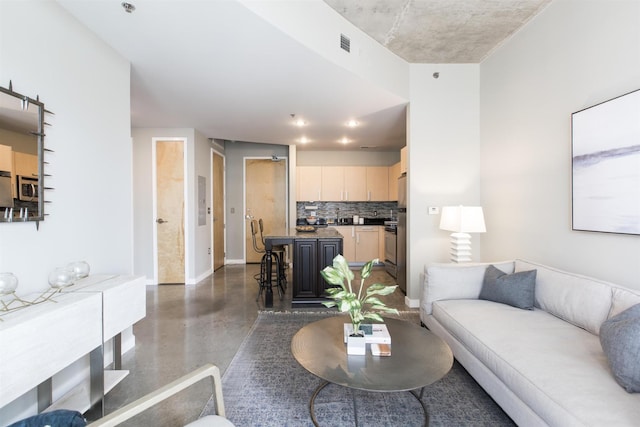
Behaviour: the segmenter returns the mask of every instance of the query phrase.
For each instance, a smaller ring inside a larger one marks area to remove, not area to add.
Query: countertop
[[[294,228],[275,230],[267,235],[265,235],[265,241],[271,239],[308,239],[331,238],[343,238],[343,236],[336,230],[330,227],[326,228],[317,228],[311,232],[306,232],[298,231]]]

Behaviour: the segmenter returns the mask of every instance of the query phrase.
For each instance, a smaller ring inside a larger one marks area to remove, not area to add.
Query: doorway
[[[212,258],[213,272],[225,265],[225,219],[224,215],[225,209],[224,178],[224,157],[220,154],[212,150],[212,198],[213,203],[212,230],[212,242],[213,249]]]
[[[258,220],[262,217],[263,221],[265,234],[269,234],[273,230],[281,230],[287,227],[287,210],[288,205],[287,194],[287,158],[278,159],[266,158],[245,158],[245,263],[259,263],[263,254],[255,251],[253,247],[250,223],[252,219]]]
[[[186,139],[154,139],[153,147],[154,167],[154,198],[155,212],[154,219],[155,223],[154,232],[155,246],[155,275],[158,284],[186,284],[185,257],[185,179]]]

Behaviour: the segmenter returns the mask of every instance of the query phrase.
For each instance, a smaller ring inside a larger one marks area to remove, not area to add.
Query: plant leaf
[[[380,322],[384,322],[383,318],[377,313],[367,312],[369,313],[365,313],[363,317],[369,319],[374,320]]]
[[[344,277],[341,271],[330,266],[326,266],[321,272],[322,277],[330,284],[344,286]]]
[[[392,293],[396,290],[397,286],[398,285],[392,285],[392,286],[380,284],[372,284],[367,290],[367,295],[388,295]]]
[[[374,263],[378,263],[378,259],[374,259],[364,264],[361,270],[361,277],[363,280],[369,277],[371,273]]]
[[[346,260],[343,256],[339,254],[333,260],[333,269],[337,270],[341,274],[342,278],[350,282],[354,278],[354,274],[350,269]]]

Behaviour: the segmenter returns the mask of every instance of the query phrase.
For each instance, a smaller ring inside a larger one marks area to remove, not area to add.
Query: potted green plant
[[[334,301],[322,302],[327,308],[337,307],[340,312],[348,312],[353,326],[354,335],[361,336],[364,340],[364,334],[360,329],[361,323],[366,319],[383,322],[380,312],[398,314],[397,309],[387,307],[387,305],[377,297],[392,294],[398,285],[387,285],[376,283],[365,287],[365,281],[370,275],[374,264],[378,263],[378,259],[374,259],[366,263],[361,270],[360,285],[356,293],[352,284],[355,275],[350,269],[346,260],[342,255],[337,255],[333,260],[333,264],[324,268],[320,273],[330,285],[336,285],[325,290],[327,297]]]

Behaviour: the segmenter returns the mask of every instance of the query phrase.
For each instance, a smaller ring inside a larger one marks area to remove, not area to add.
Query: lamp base
[[[466,233],[453,233],[450,235],[451,249],[450,253],[451,255],[451,261],[456,263],[471,262],[471,238],[470,234]]]

